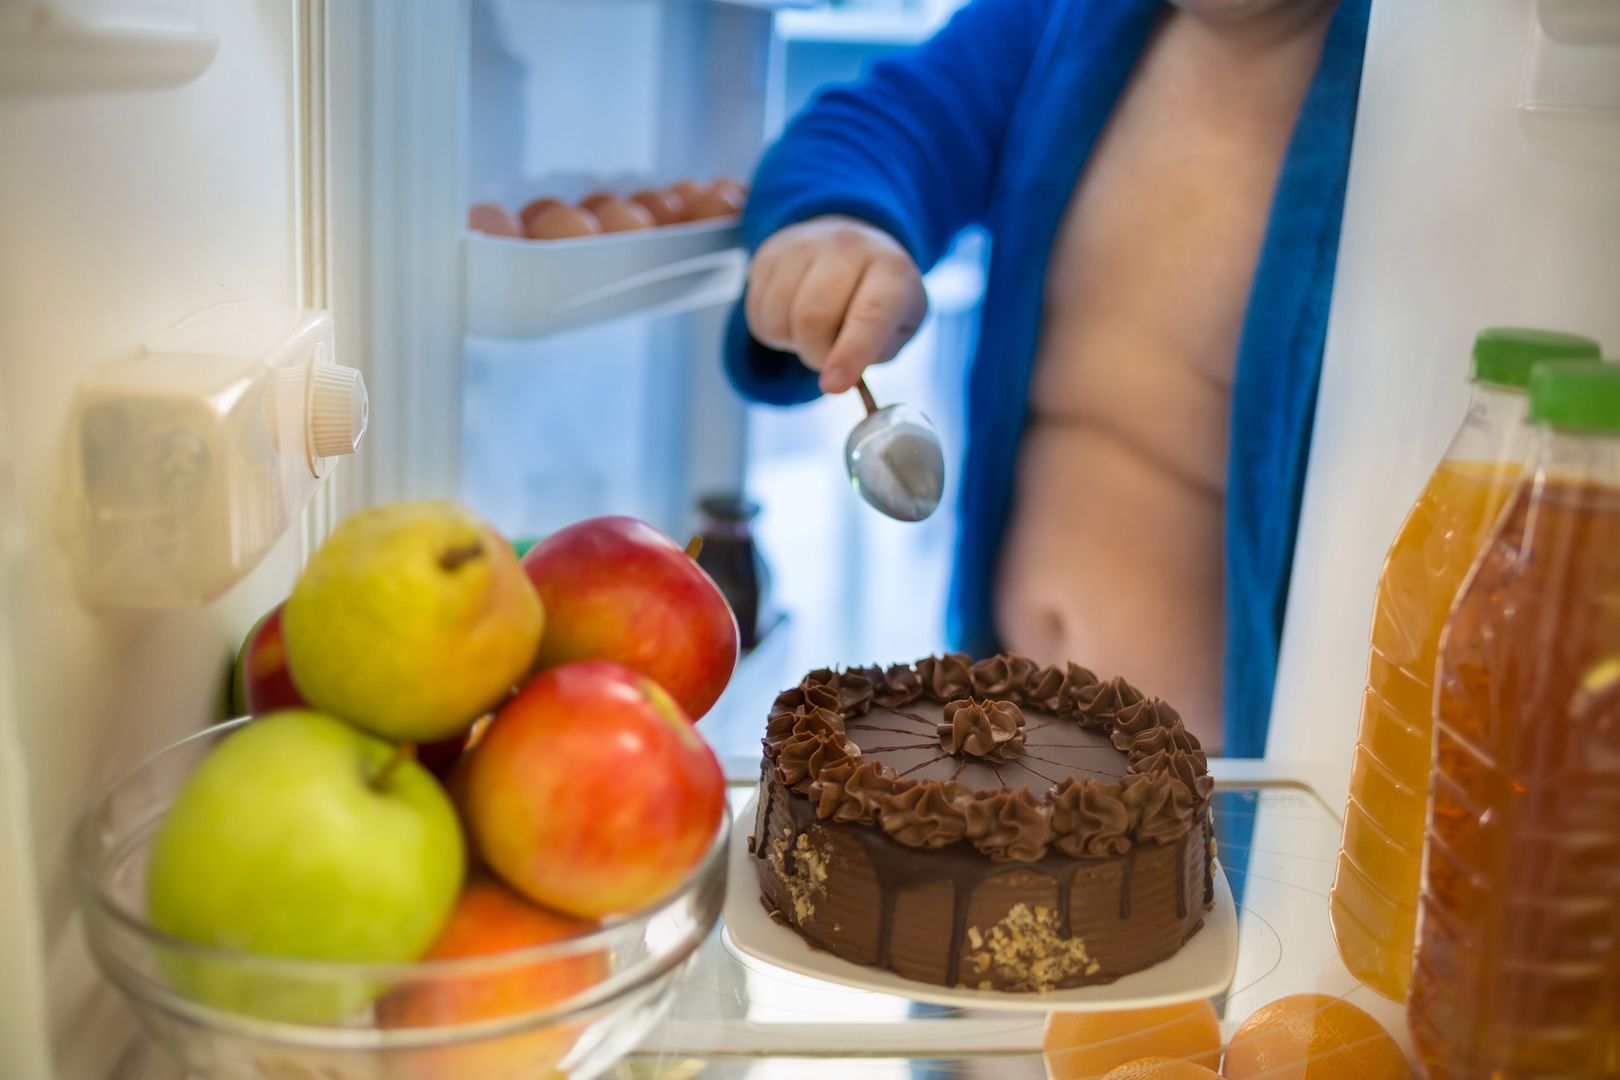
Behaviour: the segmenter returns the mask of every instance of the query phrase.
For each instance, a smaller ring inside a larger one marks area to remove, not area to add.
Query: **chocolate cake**
[[[757,817],[751,842],[767,909],[814,945],[855,963],[889,968],[907,978],[950,986],[1030,993],[1111,981],[1172,956],[1200,926],[1213,894],[1211,793],[1206,757],[1173,708],[1116,678],[1103,681],[1079,666],[1041,667],[1019,656],[1001,655],[975,663],[961,654],[890,667],[816,671],[777,698],[769,715]]]

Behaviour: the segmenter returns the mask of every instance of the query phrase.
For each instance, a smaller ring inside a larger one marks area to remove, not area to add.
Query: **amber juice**
[[[1561,1080],[1620,1076],[1620,440],[1580,440],[1544,459],[1543,470],[1522,484],[1464,588],[1442,641],[1435,709],[1433,790],[1409,1013],[1414,1042],[1431,1079],[1498,1080],[1557,1077]]]
[[[1411,966],[1431,755],[1433,684],[1440,635],[1458,590],[1519,474],[1520,465],[1446,461],[1435,471],[1390,548],[1378,585],[1371,637],[1369,667],[1345,819],[1344,837],[1330,899],[1330,917],[1342,959],[1355,977],[1389,998],[1404,999]]]

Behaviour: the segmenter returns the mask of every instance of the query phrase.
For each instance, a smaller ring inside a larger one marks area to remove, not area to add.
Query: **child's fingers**
[[[841,329],[826,358],[820,383],[824,393],[843,393],[853,387],[866,367],[891,359],[919,328],[927,309],[927,301],[919,273],[902,255],[898,260],[881,257],[870,264],[858,284],[845,313]]]
[[[821,370],[842,326],[846,312],[870,258],[867,254],[832,249],[822,251],[811,263],[801,280],[790,307],[789,322],[793,349],[804,364],[814,370]]]
[[[751,333],[760,342],[772,348],[786,350],[793,346],[790,320],[791,305],[803,275],[816,254],[816,244],[798,239],[773,249],[762,245],[751,271],[748,295],[745,304],[745,312]]]

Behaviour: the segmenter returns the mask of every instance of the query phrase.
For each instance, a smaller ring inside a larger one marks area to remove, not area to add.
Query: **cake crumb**
[[[750,835],[747,839],[747,850],[750,855],[755,854],[757,845],[756,836]]]
[[[993,984],[988,980],[981,980],[977,985],[977,989],[984,991],[993,990]]]
[[[1084,973],[1088,976],[1095,975],[1100,969],[1100,964],[1095,961],[1091,961],[1087,966]]]
[[[1054,989],[1062,982],[1078,974],[1094,974],[1099,966],[1089,957],[1083,939],[1058,934],[1056,914],[1043,906],[1032,908],[1023,902],[1012,906],[1001,920],[986,929],[970,927],[967,934],[971,952],[967,956],[976,971],[983,973],[993,971],[1003,989],[1042,992]]]

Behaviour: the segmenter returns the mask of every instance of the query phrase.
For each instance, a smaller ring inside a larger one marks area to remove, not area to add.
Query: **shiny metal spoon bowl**
[[[853,488],[874,508],[897,521],[916,522],[927,518],[937,509],[943,494],[945,468],[941,441],[924,413],[902,404],[878,408],[863,380],[857,387],[869,413],[850,433],[845,446],[846,465]]]

